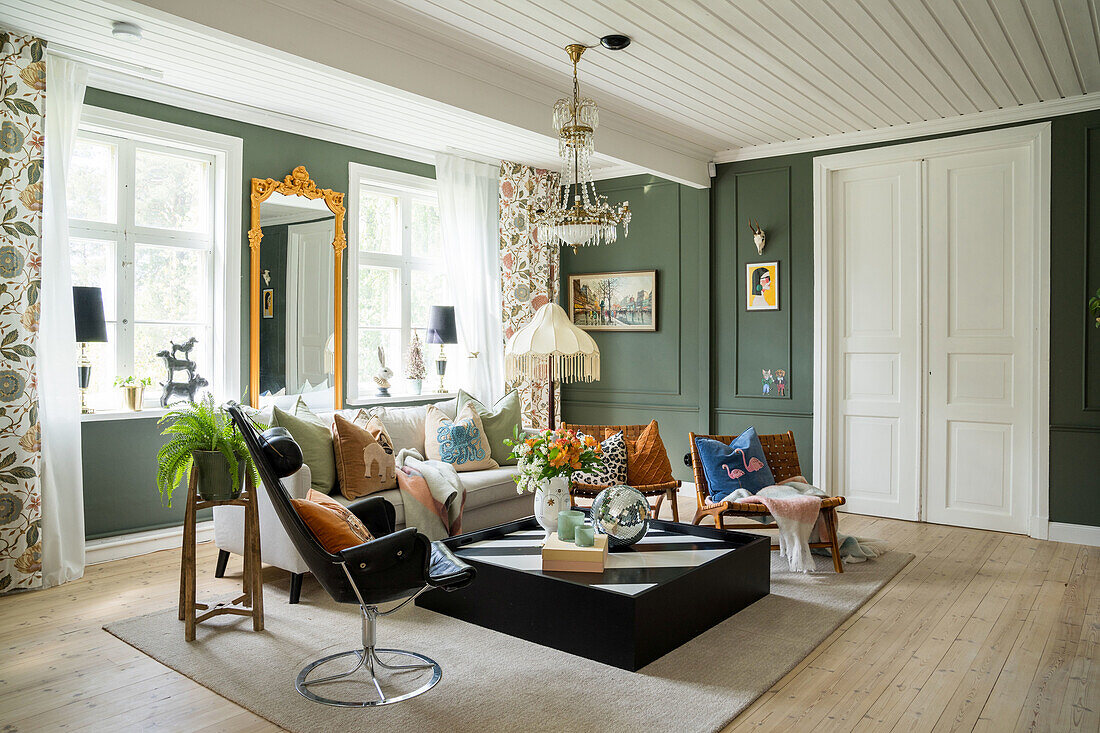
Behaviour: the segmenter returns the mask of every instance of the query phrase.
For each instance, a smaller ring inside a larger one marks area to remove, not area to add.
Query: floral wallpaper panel
[[[502,162],[500,176],[500,228],[503,322],[505,339],[510,338],[517,329],[529,322],[538,308],[557,297],[559,264],[557,250],[538,243],[536,229],[528,220],[527,205],[535,200],[548,200],[559,184],[557,174],[516,163]],[[546,427],[548,422],[548,386],[546,382],[522,379],[509,382],[505,389],[519,388],[525,425],[535,427]],[[556,411],[560,415],[560,391]]]
[[[42,229],[43,189],[44,119],[46,76],[45,41],[0,31],[0,592],[38,587],[42,585],[40,521],[41,496],[38,475],[40,455],[40,432],[36,380],[36,352],[40,310],[40,233]]]

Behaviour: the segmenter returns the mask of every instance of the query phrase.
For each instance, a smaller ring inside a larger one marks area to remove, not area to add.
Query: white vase
[[[406,379],[411,393],[416,395],[420,395],[422,390],[422,379]]]
[[[534,515],[539,525],[546,531],[547,537],[552,533],[557,532],[558,512],[569,510],[571,506],[568,482],[567,478],[559,476],[545,480],[536,491],[534,497]]]

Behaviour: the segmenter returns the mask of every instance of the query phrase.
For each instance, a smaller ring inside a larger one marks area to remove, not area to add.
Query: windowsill
[[[429,392],[420,394],[401,394],[388,397],[370,397],[354,403],[347,403],[347,409],[351,409],[394,404],[418,404],[448,400],[457,396],[456,392]],[[149,407],[140,411],[118,410],[104,410],[80,415],[81,423],[107,421],[141,419],[158,419],[168,413],[169,409],[157,407]]]
[[[155,407],[150,407],[140,411],[118,410],[104,410],[80,415],[81,423],[90,422],[139,419],[158,419],[166,414],[169,410],[165,408]]]
[[[363,398],[354,403],[350,403],[346,406],[350,409],[392,404],[422,403],[442,401],[457,397],[457,392],[426,392],[419,394],[400,394],[383,397],[374,396]]]

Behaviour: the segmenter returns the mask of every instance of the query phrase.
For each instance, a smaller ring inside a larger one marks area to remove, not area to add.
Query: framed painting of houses
[[[656,313],[657,303],[656,270],[579,274],[569,275],[569,313],[573,323],[582,329],[590,331],[656,331]]]

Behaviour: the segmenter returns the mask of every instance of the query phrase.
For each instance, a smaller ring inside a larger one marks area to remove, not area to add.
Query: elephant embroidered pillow
[[[718,503],[740,488],[754,495],[761,489],[776,482],[768,465],[758,436],[754,428],[750,427],[728,445],[709,438],[696,438],[696,446],[707,482],[711,500]]]
[[[574,471],[571,476],[571,481],[575,484],[581,484],[597,486],[607,486],[625,484],[627,480],[627,453],[626,442],[622,430],[604,439],[600,444],[603,463],[602,467],[587,471]],[[584,434],[578,433],[578,437],[585,438]]]
[[[470,403],[458,411],[456,418],[452,420],[444,413],[433,405],[428,407],[425,423],[425,441],[426,455],[428,459],[441,461],[453,465],[456,471],[461,472],[498,468],[499,464],[491,458],[491,446],[480,417]]]
[[[395,457],[392,442],[378,418],[360,419],[365,416],[362,412],[353,423],[338,413],[334,414],[331,430],[340,491],[346,499],[353,500],[380,491],[397,488]]]

